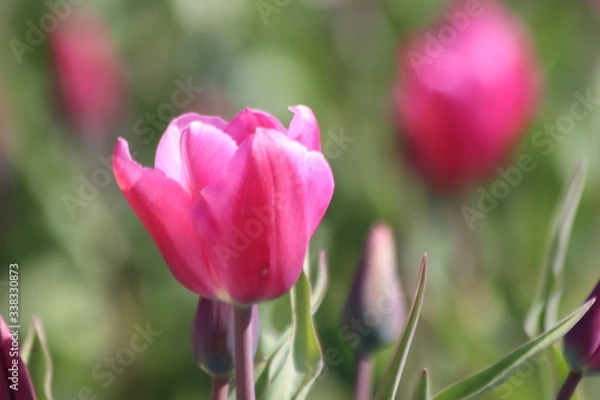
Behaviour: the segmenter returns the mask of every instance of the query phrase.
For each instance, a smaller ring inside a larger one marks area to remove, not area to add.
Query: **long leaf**
[[[409,316],[407,324],[394,352],[393,357],[388,366],[386,372],[378,389],[376,399],[381,400],[395,399],[397,393],[401,377],[417,325],[422,307],[424,296],[427,266],[427,257],[425,254],[422,259],[415,295]]]
[[[511,353],[493,365],[463,381],[453,385],[435,396],[433,400],[459,400],[473,398],[479,398],[484,394],[490,391],[511,377],[522,366],[529,361],[533,361],[534,358],[564,336],[592,305],[595,300],[590,300],[574,312],[560,322],[557,326],[522,346]]]
[[[309,281],[304,271],[290,294],[293,321],[292,334],[287,337],[271,358],[262,375],[257,378],[257,392],[261,394],[259,398],[267,400],[294,399],[304,399],[323,367],[322,353],[312,318],[311,305],[311,290]]]
[[[44,393],[47,400],[53,400],[52,390],[53,368],[53,364],[44,329],[42,324],[39,318],[33,317],[31,326],[26,336],[22,349],[22,358],[28,365],[30,372],[32,369],[30,364],[32,361],[32,354],[36,348],[35,344],[38,343],[39,350],[42,352],[45,368],[43,383]]]
[[[562,275],[571,232],[577,209],[579,205],[585,184],[587,172],[587,163],[584,161],[579,163],[568,180],[557,204],[551,227],[544,264],[541,289],[532,305],[525,323],[525,330],[530,337],[534,337],[547,330],[557,322],[558,304],[562,291]]]
[[[415,388],[413,396],[413,400],[431,400],[430,387],[430,380],[428,370],[424,369],[419,379]]]
[[[328,268],[327,255],[325,251],[321,251],[319,255],[319,259],[316,265],[315,271],[311,277],[312,293],[311,308],[313,316],[318,309],[324,299],[327,292],[328,282]]]

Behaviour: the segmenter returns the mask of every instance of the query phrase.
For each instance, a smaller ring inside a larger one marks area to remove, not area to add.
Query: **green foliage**
[[[428,370],[424,369],[418,380],[414,390],[413,400],[431,400],[430,385],[430,379]]]
[[[575,216],[579,205],[585,184],[587,173],[587,163],[581,161],[566,183],[562,194],[557,204],[551,227],[548,243],[548,248],[544,265],[541,290],[533,303],[525,324],[525,328],[530,337],[536,336],[550,328],[557,320],[559,302],[563,289],[563,275],[565,260]]]
[[[555,327],[544,333],[511,353],[493,365],[463,381],[453,385],[434,396],[434,400],[458,400],[472,398],[479,398],[507,380],[522,366],[528,362],[533,363],[536,356],[543,351],[562,338],[570,329],[585,313],[592,305],[594,301],[589,301],[563,320]]]
[[[279,345],[257,372],[256,378],[256,391],[259,398],[267,400],[292,399],[305,399],[323,367],[323,357],[313,321],[313,311],[317,309],[325,290],[327,278],[325,255],[322,253],[314,273],[315,286],[322,289],[313,293],[306,271],[310,271],[307,258],[307,265],[299,280],[290,293],[285,296],[289,303],[289,312],[292,316],[292,327],[284,331]]]
[[[21,351],[22,358],[27,364],[36,390],[37,398],[41,398],[42,391],[38,388],[43,387],[43,393],[46,400],[54,400],[52,393],[53,369],[53,364],[49,347],[45,332],[42,323],[39,318],[34,317],[31,322],[31,326],[23,343]],[[34,373],[40,370],[44,370],[42,379],[36,379],[37,377]],[[38,381],[43,381],[43,386],[35,385]]]
[[[395,399],[398,391],[400,381],[417,326],[423,304],[425,291],[425,286],[427,271],[427,257],[423,256],[416,288],[415,294],[405,329],[398,343],[383,379],[379,386],[376,397],[377,400]]]

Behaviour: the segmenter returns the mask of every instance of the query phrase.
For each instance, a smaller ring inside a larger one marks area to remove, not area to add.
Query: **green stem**
[[[216,377],[212,377],[212,385],[211,400],[228,400],[229,384],[229,379],[225,377],[220,377],[214,376]]]
[[[356,381],[355,394],[355,400],[370,400],[372,397],[373,371],[373,360],[370,354],[362,352],[359,356],[357,367]]]
[[[251,323],[252,317],[252,307],[236,307],[235,306],[234,310],[235,342],[234,346],[235,358],[236,392],[236,400],[255,400],[254,385],[254,372]]]
[[[557,400],[569,400],[573,395],[579,383],[582,378],[582,371],[571,371],[561,389],[557,397]]]

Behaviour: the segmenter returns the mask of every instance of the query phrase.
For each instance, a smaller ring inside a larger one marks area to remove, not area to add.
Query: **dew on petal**
[[[264,267],[260,270],[260,274],[259,272],[261,278],[266,279],[269,273],[268,267]]]

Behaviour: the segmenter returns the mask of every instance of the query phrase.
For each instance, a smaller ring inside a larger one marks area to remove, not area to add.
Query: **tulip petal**
[[[191,193],[191,187],[190,183],[187,179],[188,175],[185,171],[180,149],[181,136],[183,132],[192,122],[196,121],[211,125],[219,129],[224,129],[228,124],[219,117],[203,116],[193,113],[186,113],[172,120],[168,126],[159,143],[157,148],[155,160],[155,168],[161,171],[168,177],[176,181],[189,193]]]
[[[242,144],[229,163],[220,181],[204,189],[192,213],[198,233],[202,241],[210,243],[213,250],[209,254],[227,294],[235,301],[241,304],[249,304],[278,297],[288,291],[298,278],[301,271],[308,241],[316,224],[316,217],[321,218],[332,193],[331,172],[322,155],[316,152],[309,152],[306,148],[277,131],[260,129]],[[321,178],[326,183],[317,183]],[[321,174],[313,178],[311,174]],[[326,193],[314,193],[322,190]]]
[[[334,190],[334,180],[332,171],[324,156],[320,152],[312,151],[297,155],[303,159],[300,163],[300,170],[302,174],[305,196],[306,220],[308,237],[311,237],[320,223],[331,201]]]
[[[175,181],[165,176],[162,172],[148,168],[144,168],[132,160],[127,142],[119,138],[113,156],[113,168],[117,183],[127,200],[150,234],[171,271],[178,281],[188,289],[204,297],[213,298],[217,295],[218,285],[214,278],[214,273],[203,252],[189,217],[189,211],[192,207],[193,203],[191,196]]]
[[[202,188],[216,181],[221,175],[224,169],[223,167],[227,164],[237,149],[235,141],[221,130],[213,126],[197,121],[193,121],[183,133],[181,137],[181,152],[185,161],[188,176],[187,178],[191,185],[193,196],[198,196]]]
[[[259,128],[257,132],[270,138],[277,147],[284,150],[287,155],[294,165],[294,171],[299,175],[302,188],[303,200],[305,207],[305,218],[307,233],[309,238],[311,237],[321,221],[325,213],[332,198],[334,189],[334,180],[332,171],[328,163],[322,153],[315,151],[307,151],[305,147],[296,145],[296,142],[290,142],[288,138],[275,132]]]
[[[311,109],[303,105],[299,105],[288,108],[295,114],[292,119],[289,126],[288,136],[292,139],[304,145],[307,149],[312,150],[321,151],[320,132],[317,120]]]
[[[262,127],[260,128],[274,129],[281,132],[286,132],[286,130],[278,120],[269,114],[262,111],[248,108],[246,108],[234,117],[224,131],[231,136],[239,145],[249,136],[255,133],[256,128]]]

